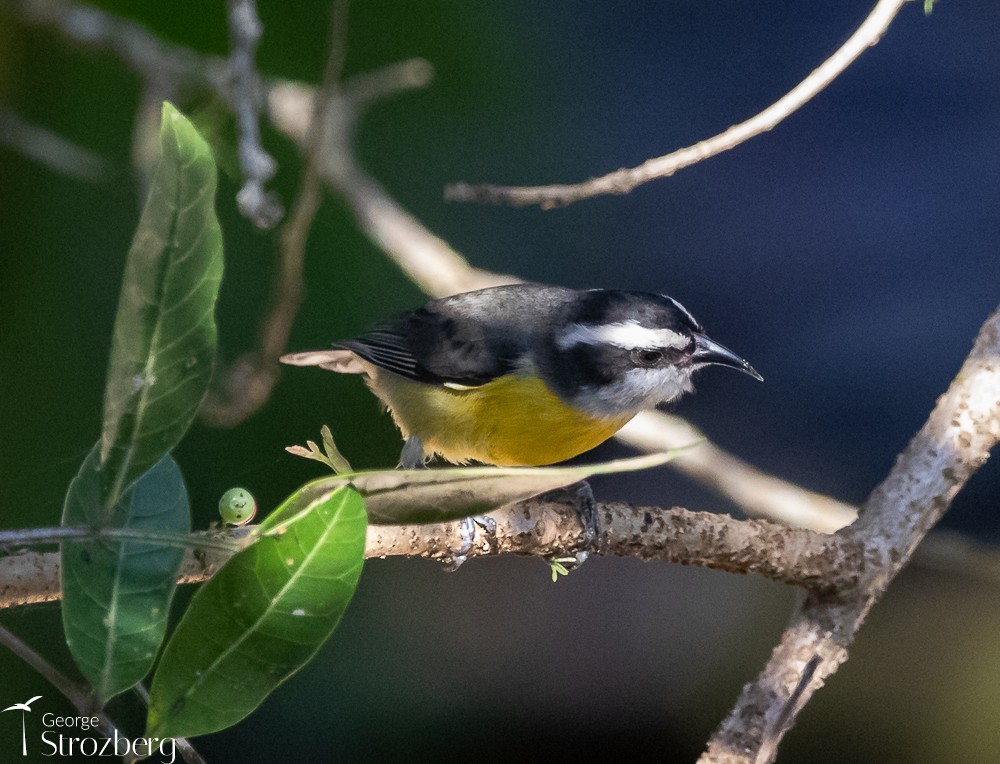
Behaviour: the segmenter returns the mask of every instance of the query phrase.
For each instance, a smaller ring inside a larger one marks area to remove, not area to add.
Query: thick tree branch
[[[800,675],[815,655],[820,662],[802,695],[799,708],[847,658],[847,650],[869,610],[880,598],[891,581],[906,564],[917,545],[942,516],[971,475],[983,465],[1000,437],[1000,308],[986,320],[969,355],[947,392],[940,397],[928,420],[900,456],[887,478],[875,489],[862,510],[859,522],[839,535],[855,538],[864,548],[865,561],[855,588],[841,590],[835,599],[813,592],[793,614],[791,621],[763,671],[754,682],[745,686],[733,710],[714,734],[701,760],[702,764],[730,764],[754,762],[764,738],[780,738],[784,731],[772,729],[770,722],[780,716],[799,685]]]
[[[713,137],[661,157],[653,158],[634,168],[623,169],[576,184],[536,186],[509,186],[482,184],[455,183],[445,188],[444,197],[450,201],[504,204],[515,206],[539,205],[546,210],[601,195],[624,194],[649,181],[670,176],[679,170],[731,149],[751,138],[770,130],[805,104],[828,85],[867,49],[878,42],[902,7],[911,0],[880,0],[869,16],[840,48],[794,88],[773,104],[749,119]]]
[[[59,571],[59,554],[36,552],[25,548],[0,557],[0,610],[7,608],[58,600],[61,595]],[[246,532],[232,533],[229,539],[215,537],[214,541],[202,533],[191,534],[186,540],[186,552],[178,578],[178,583],[192,583],[210,578],[240,547],[239,539]],[[61,539],[90,539],[98,536],[123,539],[127,535],[110,533],[108,528],[103,534],[84,528],[43,528],[24,531],[4,531],[4,546],[31,543],[52,543]]]
[[[728,516],[676,508],[636,507],[622,503],[605,503],[592,508],[572,492],[558,492],[504,507],[488,515],[494,524],[477,525],[467,521],[434,524],[368,527],[366,558],[420,557],[447,562],[459,555],[466,558],[518,553],[549,558],[580,553],[621,556],[699,566],[740,573],[758,573],[773,579],[827,593],[842,589],[852,590],[865,567],[866,554],[854,538],[843,535],[828,535],[763,521],[740,521]],[[22,551],[0,558],[0,609],[58,599],[60,595],[58,570],[59,554]],[[189,583],[208,579],[240,548],[244,528],[227,537],[192,535],[191,542],[200,546],[186,555],[179,581]],[[56,533],[64,528],[23,532],[25,540],[87,537],[85,533]],[[593,510],[595,528],[583,524],[580,517]],[[5,543],[16,543],[18,531],[11,531]]]

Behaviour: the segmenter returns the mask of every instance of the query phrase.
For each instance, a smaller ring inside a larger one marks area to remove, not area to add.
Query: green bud
[[[240,526],[249,523],[255,516],[257,509],[255,498],[244,488],[232,488],[225,492],[220,500],[219,511],[223,521],[227,525]]]

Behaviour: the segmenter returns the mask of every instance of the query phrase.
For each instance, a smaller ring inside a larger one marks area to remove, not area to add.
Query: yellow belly
[[[428,454],[433,452],[454,463],[474,461],[505,466],[534,466],[561,462],[593,448],[612,436],[633,417],[632,413],[612,418],[597,418],[568,406],[550,391],[539,378],[526,374],[509,374],[478,387],[457,390],[441,386],[419,383],[373,367],[369,372],[369,384],[377,396],[387,405],[404,436],[417,435]]]

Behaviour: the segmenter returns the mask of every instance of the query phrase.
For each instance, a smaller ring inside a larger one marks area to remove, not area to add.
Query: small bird
[[[473,291],[431,301],[419,308],[402,313],[357,338],[334,343],[331,349],[287,354],[280,361],[295,366],[318,366],[339,373],[362,374],[372,392],[385,404],[406,441],[400,458],[403,468],[419,467],[435,454],[452,463],[476,462],[504,466],[536,466],[564,461],[604,443],[639,412],[692,391],[691,374],[709,363],[732,367],[761,380],[761,376],[744,360],[706,335],[702,327],[680,303],[666,295],[609,289],[579,290],[534,284],[516,284]]]

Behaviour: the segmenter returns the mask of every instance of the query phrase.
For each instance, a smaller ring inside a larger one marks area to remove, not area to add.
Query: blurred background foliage
[[[675,407],[722,445],[764,469],[846,500],[862,502],[943,392],[1000,292],[1000,4],[943,0],[927,18],[916,3],[904,9],[884,40],[799,113],[764,137],[623,197],[597,199],[552,212],[445,204],[441,187],[454,180],[530,183],[581,180],[695,142],[747,117],[783,94],[839,45],[870,9],[871,0],[619,4],[368,0],[351,7],[347,74],[364,72],[414,55],[429,59],[437,73],[431,87],[376,105],[360,125],[357,148],[361,161],[399,201],[478,266],[558,284],[646,289],[670,293],[692,310],[716,338],[748,358],[767,379],[764,385],[718,369],[701,373],[698,394]],[[474,560],[452,576],[427,561],[373,561],[344,622],[316,660],[242,725],[198,743],[210,761],[540,759],[589,752],[622,760],[691,761],[770,651],[797,593],[759,579],[610,558],[594,560],[555,586],[537,559]],[[141,205],[128,153],[140,82],[115,56],[70,44],[49,29],[30,27],[0,4],[0,109],[52,130],[108,160],[110,170],[98,183],[74,180],[0,145],[0,528],[57,524],[66,485],[97,436],[109,340],[124,259]],[[910,569],[873,612],[848,662],[804,713],[782,749],[783,762],[1000,762],[1000,604],[997,585],[976,574]],[[263,411],[233,431],[196,426],[177,451],[202,528],[213,519],[219,495],[234,485],[246,486],[268,509],[319,469],[282,451],[330,426],[355,467],[390,465],[398,455],[398,435],[358,380],[288,369]],[[422,299],[357,229],[343,204],[328,196],[311,232],[305,275],[307,291],[290,349],[316,348]],[[228,265],[218,312],[224,360],[250,348],[272,285],[277,235],[256,232],[235,210],[236,179],[228,177],[218,195]],[[266,74],[317,82],[326,56],[328,3],[259,1],[265,31],[257,61]],[[228,50],[224,3],[115,0],[99,6],[139,21],[164,38],[222,56]],[[732,511],[725,502],[665,470],[595,481],[597,497]],[[944,523],[986,541],[1000,541],[1000,468],[992,462],[962,492]],[[67,666],[56,604],[1,613],[2,622]],[[71,713],[42,678],[0,651],[0,705],[41,693],[46,710]],[[178,104],[215,132],[223,167],[233,162],[232,120],[198,92]],[[290,204],[302,169],[293,147],[267,129],[264,145],[281,163],[273,188]],[[18,719],[0,716],[0,744],[10,751]],[[612,443],[587,459],[625,453]]]

